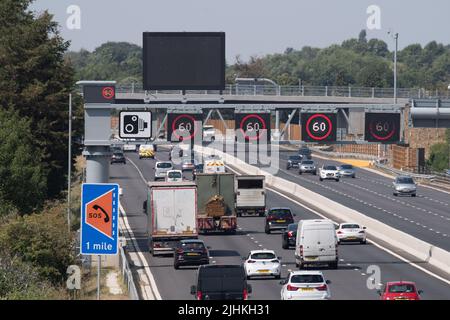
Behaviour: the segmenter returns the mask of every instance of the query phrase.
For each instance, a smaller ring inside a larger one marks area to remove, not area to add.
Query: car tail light
[[[342,234],[343,232],[342,231],[338,231],[337,234]]]
[[[248,291],[249,290],[245,289],[243,291],[243,299],[246,300],[248,299]]]
[[[327,289],[327,285],[325,284],[323,285],[322,285],[318,287],[316,287],[317,290],[322,291],[326,291]]]
[[[197,296],[197,300],[202,300],[202,292],[201,291],[197,291],[196,298]]]
[[[178,249],[175,251],[179,254],[183,254],[185,252],[181,249]]]
[[[267,221],[271,221],[275,219],[275,217],[271,215],[270,215],[268,216],[267,217]]]
[[[287,285],[287,290],[290,291],[297,291],[298,289],[299,288],[289,285]]]
[[[238,190],[237,195],[240,195],[240,192]]]
[[[365,233],[365,231],[359,231],[360,235],[361,234]]]
[[[246,261],[249,263],[255,263],[257,261],[251,260]]]
[[[270,261],[273,263],[277,263],[281,262],[277,259],[275,259]]]
[[[154,246],[156,248],[160,248],[161,246],[161,244],[159,243],[154,243],[153,247]]]
[[[288,237],[292,237],[293,235],[293,231],[289,231],[288,233]]]

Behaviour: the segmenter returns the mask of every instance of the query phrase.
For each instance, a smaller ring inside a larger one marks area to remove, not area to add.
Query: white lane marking
[[[419,270],[449,285],[450,285],[450,281],[428,270],[409,260],[403,257],[389,249],[368,238],[367,239],[368,241],[380,249],[395,257],[404,262],[405,262]],[[270,191],[275,193],[296,204],[321,217],[325,219],[330,219],[313,209],[308,207],[301,203],[297,201],[292,199],[285,195],[271,188],[265,187]]]
[[[161,296],[158,290],[156,283],[152,274],[150,270],[150,267],[146,267],[145,266],[144,271],[149,281],[149,283],[151,287],[152,292],[154,292],[154,295],[151,295],[157,300],[162,300]],[[134,246],[136,250],[138,250],[138,245],[135,239],[134,234],[128,222],[128,220],[126,216],[125,211],[122,206],[120,202],[119,204],[119,208],[122,212],[125,225],[125,226],[128,231]],[[141,251],[137,251],[138,256],[140,257],[142,265],[144,266],[144,262],[146,262],[146,260],[144,256]]]

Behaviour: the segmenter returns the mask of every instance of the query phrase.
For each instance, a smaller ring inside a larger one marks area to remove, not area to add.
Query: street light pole
[[[398,33],[395,33],[394,37],[395,41],[394,61],[394,104],[397,104],[397,60],[398,42]]]
[[[69,97],[69,130],[68,151],[68,196],[67,202],[68,200],[67,209],[67,218],[68,230],[70,234],[71,226],[71,172],[72,152],[71,148],[72,144],[72,95],[70,92]]]

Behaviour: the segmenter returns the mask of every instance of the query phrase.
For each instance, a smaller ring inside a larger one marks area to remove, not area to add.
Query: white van
[[[306,265],[328,264],[331,268],[336,269],[338,268],[338,240],[336,235],[334,223],[330,220],[324,219],[314,219],[310,220],[301,220],[298,224],[295,254],[296,266],[301,269]]]

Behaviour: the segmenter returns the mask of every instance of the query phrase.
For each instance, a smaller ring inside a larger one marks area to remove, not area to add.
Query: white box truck
[[[173,249],[177,242],[183,239],[194,239],[198,238],[197,223],[197,185],[193,182],[150,182],[148,185],[148,194],[147,201],[144,202],[144,208],[148,218],[148,233],[149,249],[152,255],[173,253]]]
[[[298,224],[296,243],[295,256],[296,266],[302,269],[306,265],[311,265],[328,264],[331,268],[336,269],[338,268],[338,241],[335,230],[335,225],[331,220],[323,219],[311,219],[307,220],[300,220]]]
[[[264,216],[266,207],[265,176],[259,175],[243,175],[239,176],[236,176],[235,181],[236,207],[236,211],[238,216],[249,215],[255,215]]]

